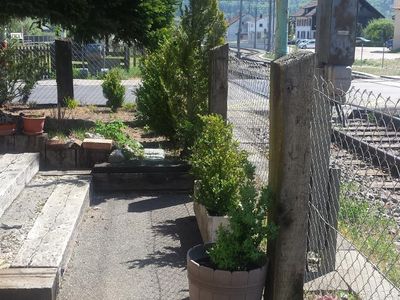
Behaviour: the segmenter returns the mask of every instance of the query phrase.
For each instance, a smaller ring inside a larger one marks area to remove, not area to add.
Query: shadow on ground
[[[176,268],[186,268],[186,252],[192,247],[198,244],[202,243],[201,235],[198,229],[196,220],[194,216],[190,216],[188,217],[181,218],[174,220],[167,220],[159,225],[153,226],[154,234],[159,235],[169,236],[176,240],[180,240],[180,247],[164,247],[162,251],[157,251],[150,255],[144,259],[139,259],[127,261],[128,267],[129,269],[136,268],[142,268],[151,265],[157,267],[163,267],[168,266]]]
[[[139,201],[128,204],[128,212],[140,213],[154,210],[159,209],[180,205],[191,202],[191,198],[186,195],[175,195],[171,200],[171,196],[167,195],[159,195]]]

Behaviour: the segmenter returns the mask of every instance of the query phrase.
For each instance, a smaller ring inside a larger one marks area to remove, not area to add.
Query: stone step
[[[3,265],[9,266],[11,264],[28,235],[47,200],[53,192],[58,182],[51,176],[44,176],[37,174],[26,186],[20,194],[12,203],[0,218],[0,261],[2,261]]]
[[[177,160],[140,160],[136,161],[131,161],[123,163],[104,163],[95,165],[92,172],[93,183],[95,191],[182,191],[191,191],[193,188],[193,178],[190,172],[190,166],[185,162]]]
[[[39,153],[23,153],[19,154],[6,154],[0,155],[0,218],[4,212],[18,196],[25,186],[39,170],[39,163],[40,157]]]
[[[37,218],[24,243],[12,263],[12,267],[63,267],[68,260],[70,244],[73,240],[75,236],[77,227],[80,221],[84,211],[89,202],[90,177],[86,175],[65,175],[56,176],[52,173],[40,172],[40,176],[51,176],[56,184],[41,212]]]

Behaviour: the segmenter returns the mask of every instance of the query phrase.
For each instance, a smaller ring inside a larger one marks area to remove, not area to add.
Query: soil
[[[95,121],[110,122],[116,120],[120,120],[124,122],[126,126],[125,132],[129,137],[142,143],[145,147],[154,148],[164,148],[167,152],[167,156],[179,156],[179,151],[166,137],[158,135],[148,130],[138,120],[134,108],[130,109],[121,108],[116,112],[112,112],[110,108],[99,106],[80,106],[73,109],[61,111],[62,117],[60,122],[58,119],[58,111],[56,107],[30,107],[26,105],[8,105],[0,108],[5,113],[17,116],[21,114],[26,115],[39,115],[43,114],[47,117],[45,127],[45,132],[53,134],[60,131],[72,138],[79,138],[69,133],[75,129],[88,130],[95,126]]]

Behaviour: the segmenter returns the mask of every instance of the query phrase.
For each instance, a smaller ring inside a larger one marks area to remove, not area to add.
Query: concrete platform
[[[39,163],[40,157],[38,153],[24,153],[20,154],[8,154],[0,155],[0,218],[4,212],[17,197],[27,184],[39,170]]]

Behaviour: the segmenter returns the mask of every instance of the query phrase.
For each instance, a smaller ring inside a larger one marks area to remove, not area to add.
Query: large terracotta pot
[[[189,250],[187,254],[187,268],[189,284],[189,294],[191,300],[202,300],[225,299],[234,300],[238,299],[255,300],[260,300],[262,296],[266,278],[267,264],[259,268],[248,271],[235,271],[233,272],[221,270],[217,270],[200,264],[207,256],[206,251],[206,246],[202,245],[197,245]]]
[[[42,133],[44,128],[45,118],[44,116],[23,116],[23,130],[24,134],[31,135],[38,135]]]
[[[14,123],[7,123],[3,124],[0,124],[0,136],[10,135],[15,133],[16,129],[16,124]]]

